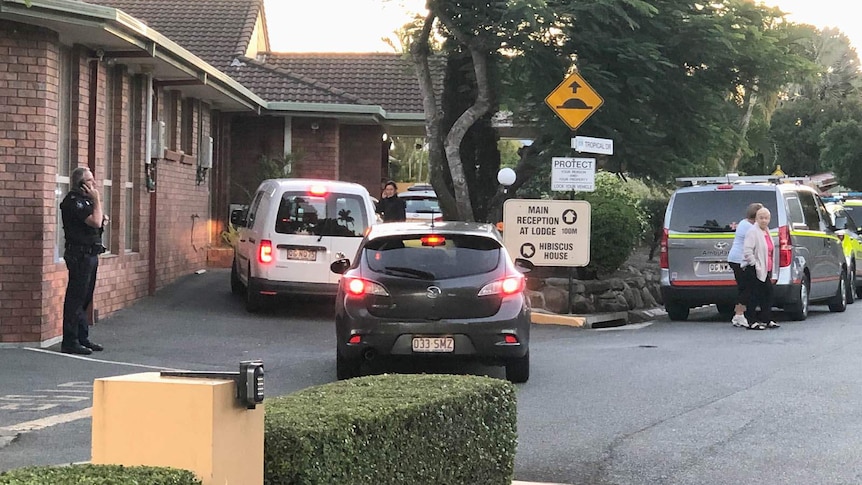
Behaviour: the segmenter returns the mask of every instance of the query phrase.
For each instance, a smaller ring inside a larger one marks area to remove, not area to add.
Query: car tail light
[[[720,184],[722,185],[718,185],[717,188],[719,190],[730,190],[734,188],[733,184]]]
[[[322,185],[313,185],[309,188],[309,192],[311,195],[320,196],[326,195],[327,191],[326,187]]]
[[[273,262],[273,253],[272,242],[269,240],[261,240],[259,247],[258,254],[258,259],[260,263],[267,264]]]
[[[504,343],[509,344],[518,344],[519,342],[517,336],[516,336],[512,334],[505,334],[504,337]]]
[[[662,232],[660,243],[660,269],[669,269],[668,254],[668,229],[664,228]]]
[[[486,285],[479,291],[478,296],[484,296],[501,294],[501,295],[506,296],[522,292],[525,287],[525,278],[522,276],[513,276],[492,282]]]
[[[444,245],[446,240],[444,236],[438,235],[427,235],[420,238],[422,246],[432,246],[432,247]]]
[[[344,283],[347,291],[350,295],[359,296],[366,294],[381,296],[389,296],[389,294],[383,286],[377,283],[360,278],[346,278]]]
[[[348,343],[349,344],[351,344],[355,345],[361,343],[361,336],[359,335],[353,335],[349,338]]]
[[[779,229],[779,267],[786,267],[790,265],[792,260],[792,244],[789,226],[781,226]]]

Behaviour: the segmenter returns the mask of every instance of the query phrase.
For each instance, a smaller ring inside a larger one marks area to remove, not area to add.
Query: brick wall
[[[294,165],[294,173],[299,177],[339,180],[343,180],[339,172],[340,136],[340,126],[336,120],[328,119],[292,118],[292,151],[297,157],[297,161]]]
[[[43,323],[50,320],[49,312],[42,305],[43,288],[51,284],[43,282],[42,267],[46,262],[53,262],[53,231],[47,231],[45,222],[56,217],[53,185],[55,176],[57,99],[59,73],[55,34],[45,30],[0,20],[0,223],[0,302],[0,342],[25,342],[42,340]]]
[[[366,187],[372,196],[379,197],[381,189],[380,182],[384,175],[381,170],[382,144],[383,130],[381,126],[369,125],[342,125],[340,131],[340,160],[339,160],[341,180],[358,183]]]

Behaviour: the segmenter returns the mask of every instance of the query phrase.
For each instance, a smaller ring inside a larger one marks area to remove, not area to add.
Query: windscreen
[[[275,231],[282,234],[353,237],[362,237],[366,229],[367,216],[364,201],[361,196],[352,194],[330,193],[319,195],[314,195],[304,192],[285,192],[281,199],[275,223]]]
[[[369,242],[365,247],[363,256],[373,271],[388,275],[430,280],[452,278],[487,273],[496,269],[500,261],[500,245],[496,240],[479,236],[445,234],[445,242],[433,245],[423,245],[422,236],[415,235],[380,238]]]
[[[441,213],[437,199],[423,198],[405,198],[406,204],[406,212],[421,213]]]
[[[738,222],[745,218],[747,207],[752,203],[759,202],[769,209],[772,215],[769,228],[778,228],[778,222],[775,193],[771,191],[735,189],[677,193],[674,199],[669,224],[669,230],[674,232],[691,233],[733,232]]]
[[[851,217],[854,222],[854,224],[858,224],[861,219],[862,221],[862,207],[852,206],[844,206],[844,211]]]

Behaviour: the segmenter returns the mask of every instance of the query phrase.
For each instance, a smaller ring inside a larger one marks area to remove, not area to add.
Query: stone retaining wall
[[[659,287],[660,276],[657,270],[639,270],[633,267],[625,267],[619,276],[600,280],[573,280],[571,298],[569,294],[569,279],[562,277],[527,277],[527,293],[533,307],[556,313],[586,314],[624,311],[654,308],[663,304]]]

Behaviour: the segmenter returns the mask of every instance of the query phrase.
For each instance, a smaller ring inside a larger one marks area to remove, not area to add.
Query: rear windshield
[[[405,198],[406,204],[406,212],[421,213],[441,213],[437,199],[433,199],[421,198],[422,199]]]
[[[500,261],[500,246],[497,241],[485,237],[462,235],[444,235],[446,241],[436,246],[423,245],[421,236],[410,235],[375,239],[365,246],[363,256],[369,266],[373,271],[390,275],[423,279],[445,279],[487,273],[495,269]]]
[[[778,222],[775,193],[770,191],[744,190],[733,189],[720,191],[700,192],[684,192],[676,194],[671,211],[669,225],[669,230],[675,232],[692,233],[729,232],[734,231],[736,223],[745,218],[746,210],[749,204],[757,202],[761,203],[770,210],[772,217],[770,223],[770,228],[778,228]]]
[[[367,214],[364,201],[361,196],[351,194],[329,193],[322,195],[312,195],[305,192],[285,192],[281,199],[275,223],[275,231],[282,234],[354,237],[362,237],[366,229]]]

